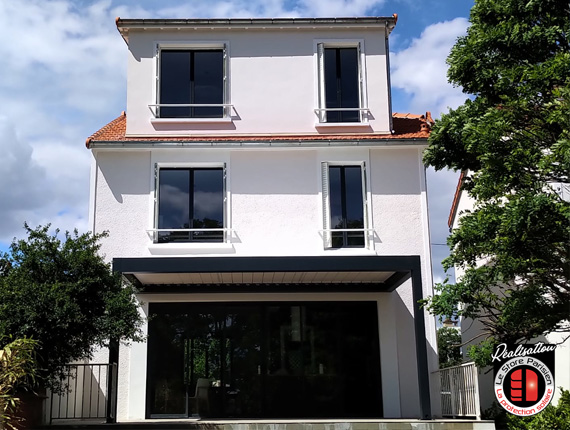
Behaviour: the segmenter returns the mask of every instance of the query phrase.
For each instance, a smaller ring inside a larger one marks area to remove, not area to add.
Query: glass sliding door
[[[148,348],[147,415],[151,417],[171,417],[192,416],[223,418],[382,417],[377,313],[375,302],[274,302],[267,303],[222,304],[218,303],[150,303],[150,312]]]

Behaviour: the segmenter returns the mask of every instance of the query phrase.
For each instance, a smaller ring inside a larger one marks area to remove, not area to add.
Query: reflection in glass
[[[360,108],[358,52],[357,48],[325,48],[324,53],[325,89],[326,108]],[[358,110],[341,110],[339,111],[327,111],[326,116],[328,122],[360,122],[360,114]]]
[[[329,197],[330,201],[331,225],[331,229],[364,229],[364,214],[362,182],[362,174],[360,166],[329,166]],[[349,247],[364,247],[364,231],[346,232],[336,232],[332,231],[332,248]]]
[[[158,229],[219,229],[224,227],[223,178],[223,169],[219,168],[190,169],[182,168],[164,168],[159,170],[158,211]],[[190,241],[209,242],[222,242],[224,235],[223,231],[173,232],[158,232],[158,242],[186,242]]]
[[[192,416],[224,418],[378,417],[382,416],[377,313],[376,302],[295,302],[291,303],[245,303],[241,304],[197,303],[150,303],[148,348],[148,416]]]
[[[162,50],[160,56],[160,104],[224,104],[223,54],[223,50]],[[158,116],[162,118],[223,118],[223,107],[160,107]]]

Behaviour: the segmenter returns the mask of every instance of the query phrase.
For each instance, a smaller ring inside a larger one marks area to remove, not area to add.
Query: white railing
[[[220,104],[199,104],[193,103],[195,104],[149,104],[148,106],[154,118],[161,118],[160,114],[160,108],[219,108],[223,108],[223,118],[231,117],[231,109],[233,109],[233,104],[228,104],[224,103]]]
[[[327,123],[326,113],[331,112],[358,112],[359,116],[359,120],[356,124],[360,123],[367,124],[368,122],[368,115],[370,112],[370,108],[315,108],[314,113],[319,117],[319,123]]]
[[[194,241],[196,242],[203,241],[222,242],[224,243],[229,242],[231,236],[230,233],[234,230],[227,228],[189,228],[185,229],[148,229],[146,231],[150,238],[156,243],[162,241],[158,239],[161,239],[165,242],[187,241],[190,242]],[[169,239],[168,237],[159,237],[161,233],[179,235],[178,237],[173,237]],[[201,237],[192,237],[194,232],[201,234]],[[180,235],[184,235],[186,240],[179,240],[182,239]],[[219,235],[215,234],[217,233],[222,233]]]
[[[109,423],[115,421],[117,374],[117,365],[113,363],[95,363],[91,364],[69,364],[65,366],[65,377],[62,381],[63,389],[62,393],[50,393],[50,410],[49,423],[60,420],[105,420]]]
[[[437,372],[440,376],[441,388],[441,396],[442,416],[447,417],[474,417],[479,421],[481,417],[478,381],[478,370],[474,363],[466,363],[462,365],[441,369]]]

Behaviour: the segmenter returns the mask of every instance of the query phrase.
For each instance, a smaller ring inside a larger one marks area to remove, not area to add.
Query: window
[[[199,416],[212,419],[291,418],[369,418],[382,416],[381,374],[377,302],[344,302],[149,303],[149,309],[146,393],[148,418]]]
[[[366,230],[367,218],[364,168],[364,164],[358,165],[330,165],[324,162],[322,166],[323,174],[323,196],[324,236],[325,248],[331,248],[366,247]]]
[[[363,83],[359,43],[355,46],[329,47],[322,43],[318,45],[319,77],[319,122],[324,123],[361,123],[366,121],[363,98],[364,91],[362,87]]]
[[[156,222],[157,230],[154,241],[161,242],[223,242],[225,237],[225,218],[224,214],[225,176],[223,168],[159,168],[157,172],[158,185]]]
[[[223,118],[228,116],[226,101],[226,80],[225,49],[163,49],[159,51],[159,65],[158,104],[156,116],[162,118]]]

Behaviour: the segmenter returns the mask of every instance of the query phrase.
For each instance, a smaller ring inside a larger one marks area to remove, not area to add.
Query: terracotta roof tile
[[[405,140],[428,139],[433,121],[429,112],[423,115],[393,113],[393,134],[362,133],[358,134],[316,134],[294,135],[200,135],[174,136],[157,135],[149,136],[138,136],[134,137],[126,136],[126,115],[123,111],[121,115],[87,138],[86,144],[88,148],[94,143],[124,143],[163,142],[223,142],[242,141],[253,142],[262,141],[267,142],[307,140],[308,141],[331,140],[339,141],[346,140],[377,140],[392,139]]]
[[[462,171],[458,180],[458,184],[457,184],[450,212],[448,219],[448,226],[451,230],[457,212],[459,201],[461,195],[463,182],[465,178],[466,172]]]

